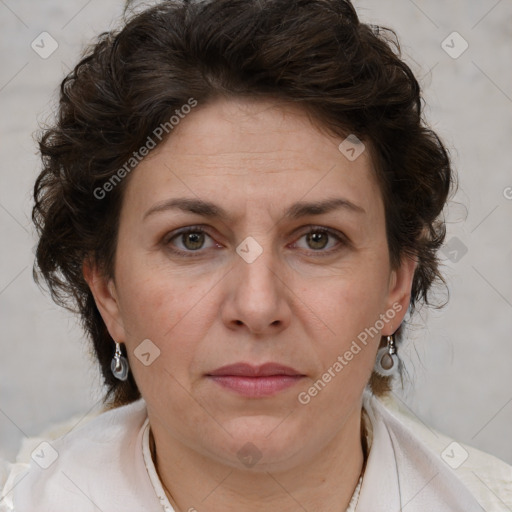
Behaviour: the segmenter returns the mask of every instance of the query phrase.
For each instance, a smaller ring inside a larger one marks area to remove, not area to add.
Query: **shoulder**
[[[0,459],[0,512],[9,512],[14,511],[14,506],[12,500],[12,492],[20,476],[26,472],[28,468],[28,463],[11,463],[5,459]]]
[[[415,417],[404,405],[392,397],[375,399],[387,414],[402,425],[433,455],[459,479],[485,510],[502,511],[509,511],[512,504],[512,466],[492,455],[483,452],[466,444],[456,441],[421,422],[419,418]]]
[[[133,495],[136,487],[143,491],[140,497],[151,496],[151,489],[142,459],[141,432],[147,418],[145,404],[141,399],[131,404],[105,412],[55,439],[41,438],[30,440],[30,452],[25,448],[23,456],[14,464],[4,464],[2,498],[0,512],[15,510],[21,512],[34,510],[58,512],[68,510],[79,512],[89,510],[92,502],[101,509],[113,511],[126,500],[134,499],[134,504],[140,508],[141,504]],[[124,498],[113,505],[109,500],[115,497],[119,500],[119,495]]]

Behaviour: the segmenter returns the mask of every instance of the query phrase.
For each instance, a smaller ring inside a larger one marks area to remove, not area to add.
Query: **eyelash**
[[[340,246],[326,250],[309,251],[307,255],[312,255],[320,257],[329,256],[338,251],[341,250],[342,246],[349,246],[350,244],[346,236],[339,232],[332,229],[321,226],[309,226],[307,231],[301,233],[297,241],[303,237],[313,233],[324,233],[331,237],[335,238],[339,242]],[[163,239],[163,245],[169,249],[173,253],[183,257],[198,257],[202,255],[202,248],[195,251],[185,251],[172,247],[171,241],[179,237],[191,233],[201,233],[206,235],[213,239],[203,227],[199,225],[195,226],[191,226],[181,229],[176,232],[171,233]]]

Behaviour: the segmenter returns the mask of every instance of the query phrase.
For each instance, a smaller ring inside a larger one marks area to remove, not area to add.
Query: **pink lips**
[[[274,363],[267,363],[256,367],[246,363],[238,363],[225,366],[211,372],[206,375],[220,385],[247,397],[258,397],[271,396],[283,390],[292,386],[305,376],[293,368]]]

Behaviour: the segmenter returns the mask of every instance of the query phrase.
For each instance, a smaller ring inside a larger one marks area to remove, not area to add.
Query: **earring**
[[[129,365],[127,359],[123,356],[121,351],[121,347],[119,343],[115,342],[115,353],[111,363],[111,370],[113,374],[117,379],[122,381],[126,381],[128,377]]]
[[[399,360],[397,355],[397,351],[394,338],[394,335],[386,336],[387,346],[380,348],[378,352],[374,369],[375,372],[382,377],[387,377],[393,375],[397,371],[399,364]]]

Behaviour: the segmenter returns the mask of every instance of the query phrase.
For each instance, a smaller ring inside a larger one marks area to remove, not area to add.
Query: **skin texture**
[[[338,511],[347,506],[360,474],[363,460],[360,436],[361,396],[373,368],[381,336],[375,336],[304,406],[297,398],[327,371],[366,327],[374,326],[380,315],[402,306],[382,330],[382,337],[396,331],[407,309],[415,263],[407,258],[398,269],[391,269],[385,231],[384,208],[368,148],[352,162],[337,149],[342,139],[323,134],[301,110],[268,100],[221,100],[196,107],[173,131],[172,136],[145,158],[129,177],[121,213],[114,279],[104,278],[92,264],[83,270],[113,340],[126,344],[131,369],[146,403],[156,447],[156,466],[177,510],[219,511],[306,510]],[[264,398],[245,397],[221,386],[205,375],[217,368],[239,361],[259,365],[271,361],[295,368],[305,376],[288,389]],[[226,210],[230,219],[218,219],[170,208],[146,213],[174,197],[208,200]],[[344,207],[326,213],[290,219],[283,214],[296,201],[316,202],[341,197],[361,210]],[[141,342],[148,338],[161,352],[148,367],[133,354]],[[235,250],[250,235],[263,251],[252,263],[247,263]],[[205,229],[204,245],[175,234],[179,228],[201,225]],[[318,236],[318,226],[341,234],[341,241],[334,236]],[[248,451],[258,463],[250,466],[239,455]],[[317,226],[317,243],[307,237],[310,226]],[[193,256],[175,254],[173,248]]]

